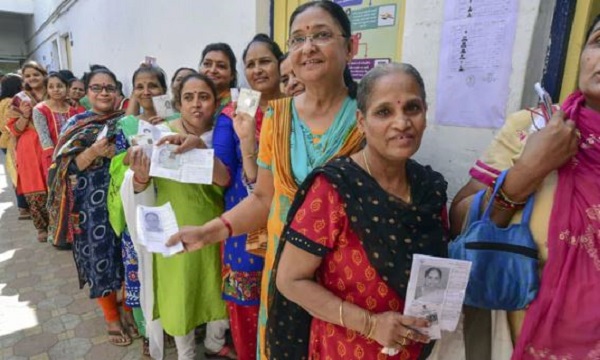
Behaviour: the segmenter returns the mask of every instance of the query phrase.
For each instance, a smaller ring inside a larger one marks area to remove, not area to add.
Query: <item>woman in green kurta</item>
[[[201,324],[208,323],[205,344],[209,356],[217,354],[235,358],[235,353],[224,345],[224,333],[227,327],[227,315],[224,302],[221,298],[221,258],[219,245],[214,245],[192,253],[184,253],[169,257],[164,257],[160,254],[153,254],[154,317],[159,319],[165,331],[175,337],[179,359],[195,359],[194,328]],[[215,161],[212,185],[185,184],[162,178],[151,179],[148,174],[150,162],[141,147],[134,147],[130,153],[131,168],[134,172],[133,182],[136,193],[145,190],[152,181],[156,190],[156,206],[170,202],[174,210],[179,227],[201,225],[222,213],[224,187],[229,183],[229,175],[223,163]],[[191,74],[182,81],[181,92],[181,118],[171,122],[167,125],[182,138],[191,134],[202,139],[204,147],[211,147],[213,113],[215,112],[217,94],[214,85],[205,75]],[[165,138],[176,144],[178,135]]]

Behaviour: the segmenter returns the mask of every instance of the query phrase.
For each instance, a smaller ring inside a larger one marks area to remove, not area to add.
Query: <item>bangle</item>
[[[374,316],[369,319],[373,321],[370,322],[370,329],[367,335],[367,338],[371,339],[374,334],[376,326],[377,318]]]
[[[252,159],[257,157],[257,152],[253,152],[253,153],[245,155],[242,156],[245,158]]]
[[[224,224],[228,231],[228,238],[232,237],[233,233],[233,231],[231,223],[226,219],[222,216],[219,217],[219,218],[223,224]]]
[[[365,325],[363,329],[362,334],[365,336],[369,333],[370,329],[369,325],[371,324],[371,314],[368,310],[364,310],[363,314],[364,314]]]
[[[339,306],[339,318],[341,326],[345,328],[346,327],[343,318],[343,307],[344,301],[342,300]]]
[[[134,174],[133,179],[135,182],[141,185],[147,185],[150,181],[149,177],[145,182],[140,180],[137,176],[138,175]]]

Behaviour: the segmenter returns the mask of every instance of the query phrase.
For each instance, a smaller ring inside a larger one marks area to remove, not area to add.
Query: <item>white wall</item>
[[[497,130],[442,126],[437,125],[434,116],[436,110],[435,87],[436,89],[444,4],[444,0],[408,0],[406,6],[405,26],[403,41],[403,61],[415,65],[423,76],[428,94],[428,127],[420,150],[416,157],[420,161],[443,173],[449,183],[449,195],[453,196],[468,179],[468,171],[474,162],[485,149],[492,139]],[[541,78],[543,66],[531,66],[531,64],[543,64],[555,0],[520,0],[517,33],[514,45],[512,60],[513,71],[510,80],[510,93],[506,110],[507,114],[520,109],[524,98],[532,99],[528,95],[533,91],[533,83]]]
[[[23,17],[15,14],[4,14],[0,13],[0,58],[9,59],[21,59],[26,57],[27,53],[27,47],[24,41],[25,37],[25,21]]]
[[[33,57],[48,66],[59,56],[53,52],[52,40],[69,32],[72,37],[72,69],[78,77],[92,64],[99,63],[108,66],[124,84],[126,90],[131,89],[131,75],[147,54],[157,57],[158,63],[170,77],[175,69],[181,66],[197,68],[203,47],[212,42],[225,42],[230,44],[240,59],[243,47],[258,31],[269,32],[269,0],[238,0],[216,1],[179,0],[175,1],[153,0],[138,1],[128,0],[37,0],[29,48],[34,51]],[[41,30],[42,25],[57,8],[63,13]]]

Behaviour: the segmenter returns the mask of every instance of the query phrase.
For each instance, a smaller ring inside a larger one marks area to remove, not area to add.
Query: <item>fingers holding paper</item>
[[[145,181],[149,180],[150,160],[146,154],[141,146],[135,146],[128,150],[129,154],[128,154],[130,166],[131,170],[134,171],[135,176],[140,180]]]
[[[203,140],[197,136],[190,134],[187,135],[183,134],[173,134],[162,137],[156,145],[159,146],[167,143],[170,144],[177,145],[177,148],[173,151],[177,154],[185,153],[193,149],[203,149],[207,148],[207,147]]]
[[[407,346],[414,342],[418,342],[425,343],[429,342],[429,338],[413,328],[420,327],[426,327],[430,325],[425,319],[402,315],[396,312],[391,311],[375,315],[375,328],[371,337],[382,345],[389,348],[394,348]]]
[[[186,251],[189,252],[201,249],[205,246],[211,244],[207,239],[208,233],[203,226],[196,226],[192,227],[185,227],[175,234],[170,237],[166,245],[169,247],[171,247],[181,243]]]

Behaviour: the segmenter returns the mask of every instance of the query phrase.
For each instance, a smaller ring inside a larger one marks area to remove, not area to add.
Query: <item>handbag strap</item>
[[[529,224],[533,210],[534,200],[534,195],[531,195],[528,199],[524,208],[522,218],[521,224],[525,225],[529,225]],[[498,177],[495,184],[494,190],[490,199],[496,198],[495,197],[502,186],[509,170],[504,170]],[[493,205],[493,201],[489,201],[489,202],[481,219],[490,220],[491,209]],[[477,208],[477,212],[481,205],[480,203]],[[485,190],[481,192],[485,194]],[[473,211],[472,207],[470,211]]]

